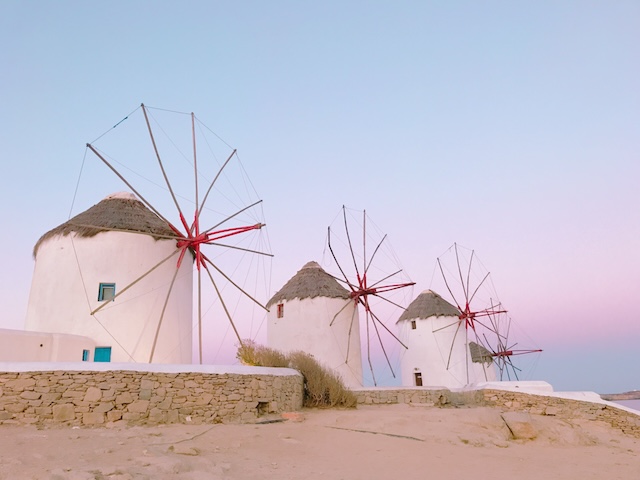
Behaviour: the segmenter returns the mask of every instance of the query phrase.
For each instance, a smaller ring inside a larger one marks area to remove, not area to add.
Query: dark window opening
[[[109,301],[113,300],[115,296],[115,292],[116,284],[114,283],[99,283],[98,301]]]
[[[265,415],[269,413],[269,402],[258,402],[257,407],[256,405],[257,412],[257,416],[259,417]]]
[[[416,321],[414,320],[412,320],[411,323],[411,327],[412,329],[416,329],[417,327]]]
[[[82,353],[82,361],[89,361],[89,355],[90,351],[85,349],[84,349]]]
[[[283,318],[284,314],[284,305],[285,304],[281,303],[277,305],[277,318]]]
[[[414,375],[415,382],[415,386],[423,386],[422,376],[421,372],[415,372]]]

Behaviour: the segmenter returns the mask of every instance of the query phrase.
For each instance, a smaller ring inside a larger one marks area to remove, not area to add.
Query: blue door
[[[111,347],[97,347],[95,348],[94,357],[94,362],[110,362],[111,356]]]

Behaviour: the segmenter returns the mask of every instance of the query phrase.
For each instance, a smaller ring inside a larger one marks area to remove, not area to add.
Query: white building
[[[96,346],[90,338],[76,335],[53,333],[33,332],[20,330],[0,329],[0,362],[70,362],[79,361],[86,357],[87,361]]]
[[[32,332],[45,332],[63,336],[61,341],[67,345],[66,349],[51,350],[48,361],[73,360],[158,363],[192,363],[192,305],[193,299],[192,256],[187,254],[178,269],[179,250],[176,244],[176,235],[167,224],[129,193],[112,194],[89,209],[43,235],[34,247],[35,266],[27,311],[26,330]],[[15,335],[23,341],[34,341],[35,335]],[[76,341],[83,336],[87,341]]]
[[[436,293],[427,289],[415,299],[397,321],[399,337],[408,348],[401,359],[401,377],[403,386],[436,386],[448,388],[457,388],[471,384],[496,380],[496,370],[490,353],[472,340],[465,326],[465,321],[460,319],[460,311]]]
[[[267,341],[269,347],[283,352],[302,351],[311,355],[323,365],[332,369],[340,375],[346,386],[352,388],[363,386],[359,320],[357,307],[349,292],[315,262],[309,262],[276,293],[267,304],[268,312]]]

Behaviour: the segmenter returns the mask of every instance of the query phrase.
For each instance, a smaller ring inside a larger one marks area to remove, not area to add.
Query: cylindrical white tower
[[[348,291],[313,261],[308,263],[277,292],[266,305],[270,310],[268,314],[267,341],[269,347],[285,352],[300,351],[310,354],[320,363],[338,373],[347,387],[354,388],[363,386],[359,321],[357,308]]]
[[[87,360],[121,362],[149,362],[154,343],[153,363],[192,363],[192,307],[193,299],[192,256],[186,255],[178,269],[179,250],[176,245],[175,234],[167,224],[129,193],[112,194],[89,209],[42,236],[34,248],[35,265],[27,313],[26,330],[87,336],[95,342],[96,347]]]
[[[481,346],[471,341],[468,337],[464,322],[459,319],[460,311],[432,290],[425,290],[413,301],[397,322],[400,338],[408,347],[401,360],[401,376],[403,386],[438,386],[448,388],[458,388],[469,384],[496,380],[496,373],[490,353]]]

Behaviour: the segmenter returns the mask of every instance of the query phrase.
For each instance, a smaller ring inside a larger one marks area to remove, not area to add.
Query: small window
[[[116,286],[115,283],[100,283],[99,286],[98,301],[112,301],[115,296],[115,290]]]
[[[413,320],[411,322],[411,329],[414,329],[414,331],[417,327],[416,322],[417,321]]]
[[[284,314],[284,305],[285,304],[281,303],[277,305],[277,318],[283,318]]]
[[[111,347],[96,347],[94,353],[94,362],[110,362],[111,360]]]
[[[415,382],[415,386],[423,386],[422,376],[421,372],[415,372],[414,375]]]
[[[85,349],[84,349],[82,353],[82,361],[85,362],[89,361],[89,357],[90,351]]]

